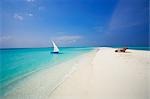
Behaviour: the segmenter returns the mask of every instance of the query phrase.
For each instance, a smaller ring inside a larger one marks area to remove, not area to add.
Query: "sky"
[[[94,46],[149,46],[149,4],[149,0],[1,0],[0,3],[0,48],[37,47],[48,47],[52,46],[50,41],[54,40],[57,45],[63,47],[71,47]]]

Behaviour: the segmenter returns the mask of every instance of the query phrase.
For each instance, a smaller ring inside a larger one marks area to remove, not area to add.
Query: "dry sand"
[[[55,90],[51,94],[49,99],[149,99],[150,92],[147,90],[150,90],[150,61],[149,63],[150,57],[150,51],[144,51],[130,50],[129,49],[127,53],[115,53],[113,48],[101,48],[96,54],[96,55],[92,61],[88,60],[84,60],[80,65],[77,71],[73,73],[69,79],[65,80],[63,84],[62,84]]]

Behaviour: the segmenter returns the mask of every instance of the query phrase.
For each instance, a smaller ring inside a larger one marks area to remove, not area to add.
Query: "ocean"
[[[137,47],[139,46],[135,47],[128,47],[127,45],[127,48],[135,50],[142,50],[149,51],[150,49],[150,47]],[[121,46],[114,46],[116,47],[112,47],[115,48],[125,48]]]
[[[150,47],[129,47],[129,49],[142,50],[144,50],[149,51],[150,49]]]
[[[0,72],[0,97],[8,93],[6,92],[11,92],[11,89],[16,86],[18,82],[22,81],[22,79],[27,79],[25,78],[39,71],[44,69],[51,68],[59,64],[74,58],[90,51],[94,49],[93,47],[75,48],[69,48],[65,47],[67,48],[60,48],[60,50],[61,54],[53,54],[49,53],[54,49],[50,48],[18,48],[4,49],[0,49],[0,56],[1,60]]]

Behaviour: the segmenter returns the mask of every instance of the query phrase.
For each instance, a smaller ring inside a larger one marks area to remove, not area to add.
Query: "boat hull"
[[[51,52],[51,54],[59,54],[59,52]]]

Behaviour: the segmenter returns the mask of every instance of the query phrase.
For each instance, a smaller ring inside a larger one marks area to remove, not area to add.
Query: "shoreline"
[[[150,62],[147,60],[150,60],[150,51],[136,50],[129,49],[128,48],[127,53],[116,53],[114,52],[115,48],[101,47],[97,47],[97,48],[93,50],[75,58],[48,69],[43,70],[39,72],[38,72],[27,79],[23,81],[23,82],[16,91],[8,95],[3,99],[82,99],[100,99],[98,98],[107,99],[148,99],[150,92],[150,72],[150,66],[149,68]],[[56,74],[57,71],[57,76]]]
[[[39,72],[43,71],[43,70],[52,68],[63,63],[65,63],[77,57],[79,57],[83,54],[84,54],[88,53],[86,52],[83,53],[79,54],[81,55],[77,54],[71,59],[72,58],[68,59],[70,58],[63,60],[65,61],[60,61],[60,63],[58,59],[58,62],[53,64],[49,63],[46,63],[41,65],[41,64],[38,66],[36,67],[40,67],[36,69],[28,72],[21,75],[16,76],[14,79],[10,79],[10,80],[6,82],[8,83],[4,83],[2,87],[1,85],[0,88],[6,88],[3,92],[2,91],[0,96],[5,96],[10,93],[17,88],[15,87],[18,87],[18,84],[23,83],[24,80],[26,80],[26,78],[31,77],[33,75],[34,75]],[[91,52],[93,50],[92,48]],[[38,50],[37,48],[36,50]],[[36,66],[35,64],[34,66]]]
[[[72,75],[74,73],[77,71],[80,65],[79,63],[77,64],[75,64],[66,74],[65,76],[64,74],[64,76],[60,81],[53,89],[50,93],[50,95],[62,84],[66,81],[65,80],[69,79]],[[95,56],[95,52],[96,54],[97,50],[100,50],[97,48],[95,49],[91,52],[89,52],[84,55],[80,56],[80,59],[84,58],[90,54],[92,53],[92,56]],[[92,60],[92,59],[91,58],[91,60]],[[72,61],[73,61],[73,60],[72,59]],[[81,62],[81,61],[80,60],[80,62]]]
[[[77,70],[78,65],[78,61],[82,60],[82,58],[84,58],[88,55],[92,53],[92,54],[95,53],[95,49],[94,49],[89,52],[83,54],[67,61],[63,63],[61,63],[57,65],[50,68],[47,68],[40,71],[36,72],[32,75],[31,75],[28,77],[24,79],[17,86],[13,91],[14,92],[8,93],[5,97],[4,95],[4,99],[16,99],[16,96],[19,99],[24,99],[28,98],[35,99],[33,98],[43,99],[44,96],[44,99],[48,99],[49,95],[54,90],[63,82],[64,82],[64,80],[69,78],[70,75],[74,72],[75,72],[75,67]],[[65,70],[61,71],[62,73],[58,74],[62,76],[63,77],[57,77],[55,78],[56,71],[57,72],[59,72],[58,69],[59,70],[59,69],[63,69]],[[55,82],[51,81],[48,81],[50,80],[46,81],[47,78],[54,76],[54,77],[49,79],[54,80],[52,79],[57,80],[59,80]],[[44,87],[41,89],[39,87],[40,87],[42,86],[40,85],[50,87],[48,88]],[[43,81],[39,79],[42,77],[44,77],[45,82]],[[36,83],[39,83],[34,85],[34,83],[38,82]],[[53,84],[51,85],[52,84],[47,84],[49,83],[48,82]],[[41,94],[41,96],[37,96],[40,94]],[[74,64],[73,65],[73,66],[70,65]],[[46,93],[46,94],[44,93],[45,91]],[[62,79],[57,79],[60,78]],[[40,89],[36,89],[38,88],[39,88]],[[44,92],[41,91],[43,90]],[[45,85],[43,84],[45,83]],[[47,92],[46,90],[47,88]],[[65,66],[66,65],[68,66]],[[32,85],[34,86],[31,86]],[[34,88],[31,88],[32,87]]]

